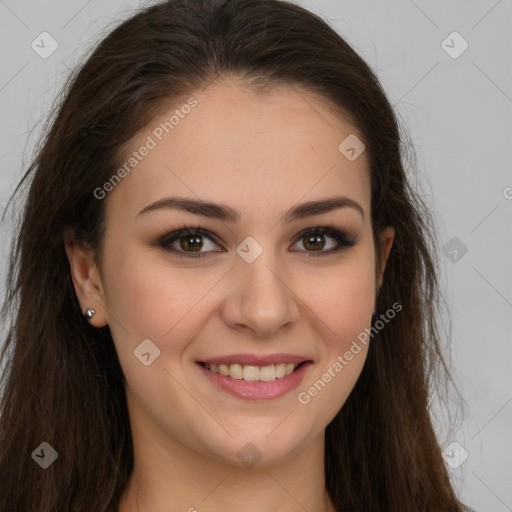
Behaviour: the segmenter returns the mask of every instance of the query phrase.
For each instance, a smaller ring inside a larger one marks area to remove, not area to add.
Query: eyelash
[[[195,226],[190,226],[182,225],[179,229],[166,234],[157,240],[156,245],[180,257],[187,258],[199,258],[211,255],[211,251],[194,254],[168,247],[177,240],[186,235],[197,235],[206,237],[216,244],[220,245],[221,241],[217,236],[210,232],[201,228],[199,225]],[[296,239],[296,243],[309,234],[322,234],[334,239],[339,244],[335,248],[325,251],[308,251],[308,257],[320,257],[336,253],[346,248],[352,247],[357,241],[348,237],[345,233],[327,225],[321,225],[314,228],[307,229],[300,233]]]

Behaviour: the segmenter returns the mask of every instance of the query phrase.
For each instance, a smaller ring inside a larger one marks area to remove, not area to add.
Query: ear
[[[73,282],[76,294],[83,314],[90,307],[96,312],[88,322],[97,328],[107,326],[106,304],[104,291],[97,265],[95,260],[93,251],[78,243],[72,233],[68,230],[65,235],[65,248],[69,263]]]
[[[378,291],[381,286],[383,281],[383,277],[387,262],[388,257],[394,240],[395,232],[394,228],[391,226],[387,226],[383,231],[380,237],[381,251],[381,258],[379,270],[378,275]]]

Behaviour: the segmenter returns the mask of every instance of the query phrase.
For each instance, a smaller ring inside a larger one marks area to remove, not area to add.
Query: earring
[[[91,308],[88,308],[85,313],[85,315],[84,315],[87,320],[90,320],[95,313],[95,310]]]

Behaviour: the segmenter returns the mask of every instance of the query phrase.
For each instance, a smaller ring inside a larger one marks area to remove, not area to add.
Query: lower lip
[[[304,363],[292,373],[282,378],[276,378],[275,380],[266,382],[258,381],[246,381],[242,379],[234,379],[209,370],[200,364],[196,363],[206,377],[215,385],[234,396],[248,400],[253,400],[274,399],[282,396],[299,386],[307,370],[313,363],[309,361]]]

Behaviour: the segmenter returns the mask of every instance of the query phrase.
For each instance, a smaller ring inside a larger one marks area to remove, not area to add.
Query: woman
[[[0,509],[22,511],[203,511],[260,510],[447,512],[464,510],[452,489],[429,414],[429,393],[443,364],[435,315],[438,299],[433,233],[429,213],[407,181],[401,159],[399,130],[395,115],[375,75],[347,43],[321,19],[297,5],[277,0],[170,0],[142,10],[110,33],[71,79],[40,150],[24,178],[32,181],[11,261],[7,300],[14,317],[2,354],[7,363],[2,400],[0,434]]]

